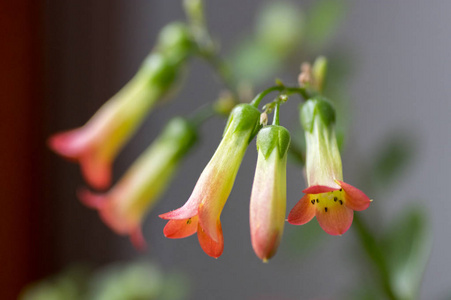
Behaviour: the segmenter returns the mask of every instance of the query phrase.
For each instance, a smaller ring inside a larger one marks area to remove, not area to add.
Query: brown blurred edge
[[[1,0],[0,5],[0,57],[2,62],[0,70],[0,139],[0,248],[0,299],[16,299],[23,286],[49,273],[52,269],[51,252],[46,250],[45,245],[50,242],[45,226],[49,226],[45,219],[47,203],[45,198],[45,175],[43,166],[45,162],[44,142],[45,121],[43,117],[44,93],[44,1],[40,0],[21,0],[9,1]]]

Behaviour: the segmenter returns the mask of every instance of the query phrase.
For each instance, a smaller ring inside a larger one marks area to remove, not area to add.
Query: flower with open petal
[[[308,222],[315,216],[323,230],[332,235],[341,235],[349,229],[352,223],[354,211],[361,211],[369,207],[371,200],[360,190],[344,182],[342,172],[342,164],[334,129],[335,113],[333,108],[327,100],[320,98],[308,100],[301,109],[301,121],[305,131],[307,149],[306,158],[306,173],[308,188],[303,191],[306,195],[297,203],[288,216],[288,222],[295,225],[302,225]]]
[[[119,182],[108,192],[103,194],[95,194],[83,189],[79,194],[81,201],[87,205],[98,210],[103,221],[117,233],[123,235],[129,235],[134,245],[139,248],[144,248],[145,242],[141,233],[141,224],[145,215],[164,191],[171,179],[180,161],[196,141],[196,130],[189,122],[181,118],[174,118],[168,124],[162,133],[134,163]]]
[[[210,256],[217,258],[222,254],[224,243],[220,215],[230,193],[241,162],[249,143],[258,131],[260,112],[253,106],[246,104],[241,104],[234,108],[230,115],[222,140],[215,153],[201,174],[188,201],[179,209],[160,215],[161,218],[169,220],[164,229],[165,236],[169,238],[182,238],[187,237],[197,232],[199,242],[203,250]]]

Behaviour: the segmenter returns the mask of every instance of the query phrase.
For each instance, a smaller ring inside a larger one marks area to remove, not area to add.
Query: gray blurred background
[[[352,72],[345,88],[349,97],[349,129],[343,156],[345,181],[357,185],[365,181],[357,175],[361,162],[370,158],[385,140],[398,132],[406,133],[416,141],[414,159],[399,179],[386,191],[381,189],[370,208],[364,214],[379,211],[381,216],[369,223],[384,228],[412,203],[421,203],[427,208],[433,230],[433,248],[421,290],[421,299],[439,299],[450,293],[451,267],[449,234],[451,205],[446,192],[451,167],[449,130],[451,86],[448,82],[451,74],[451,18],[451,1],[353,1],[335,39],[330,44],[326,54],[334,52],[335,47],[344,49],[352,60]],[[54,271],[74,262],[91,262],[99,265],[116,260],[125,260],[144,255],[150,257],[166,270],[178,270],[187,274],[191,283],[191,299],[259,299],[264,296],[280,299],[333,299],[351,289],[365,268],[357,247],[353,229],[341,237],[331,237],[317,230],[323,241],[308,249],[309,240],[294,239],[306,230],[288,224],[278,254],[265,265],[253,254],[249,235],[248,206],[256,159],[254,142],[249,148],[222,216],[225,244],[224,254],[216,260],[205,255],[200,248],[196,237],[179,240],[166,239],[161,232],[165,224],[157,215],[181,206],[188,198],[197,179],[219,142],[225,120],[216,117],[203,126],[201,143],[183,164],[170,188],[146,220],[143,229],[149,248],[148,254],[137,253],[127,239],[115,235],[98,218],[97,213],[82,206],[75,196],[76,189],[83,185],[78,166],[71,164],[48,152],[48,173],[46,180],[49,213],[46,222],[51,231],[48,241]],[[64,0],[48,0],[46,7],[46,46],[48,134],[80,126],[133,75],[153,44],[160,28],[170,21],[185,18],[179,1],[135,0],[80,1]],[[183,88],[178,96],[168,105],[153,112],[133,140],[121,153],[114,167],[116,180],[158,133],[168,118],[175,114],[187,114],[203,103],[214,100],[221,86],[211,74],[211,69],[203,62],[193,59]],[[259,2],[249,0],[231,1],[207,1],[207,16],[212,33],[220,39],[223,52],[227,53],[238,38],[251,31]],[[291,164],[288,169],[288,210],[300,199],[305,186],[301,168]],[[280,123],[290,128],[296,122],[295,103],[288,103]],[[289,84],[297,83],[295,74],[278,74]],[[308,8],[310,1],[295,1],[302,7]],[[299,61],[291,61],[298,69]]]

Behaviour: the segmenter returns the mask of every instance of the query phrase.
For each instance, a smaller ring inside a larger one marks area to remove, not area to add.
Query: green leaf
[[[336,31],[339,27],[340,22],[343,20],[346,12],[346,8],[345,1],[327,0],[316,0],[307,14],[306,35],[307,35],[306,44],[307,44],[314,49],[322,48],[335,35]]]
[[[256,26],[256,35],[258,40],[264,47],[269,49],[275,54],[285,56],[300,46],[303,37],[305,25],[305,18],[301,9],[296,5],[290,2],[284,1],[278,1],[276,2],[271,2],[262,7],[257,17]]]
[[[391,287],[398,299],[415,299],[418,293],[423,273],[425,269],[430,253],[432,242],[429,225],[423,209],[419,208],[415,208],[407,211],[403,214],[399,216],[395,223],[390,226],[390,230],[383,240],[382,245],[386,258],[388,270],[389,270]]]
[[[382,143],[382,148],[378,151],[371,170],[373,170],[373,177],[377,184],[385,187],[396,179],[410,162],[413,157],[415,147],[414,146],[413,139],[409,138],[405,133],[394,133],[387,141]]]

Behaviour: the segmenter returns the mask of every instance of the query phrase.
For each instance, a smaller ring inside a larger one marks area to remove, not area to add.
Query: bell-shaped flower
[[[371,201],[362,191],[348,184],[343,182],[342,165],[334,128],[335,112],[331,104],[323,98],[309,99],[301,108],[301,121],[305,131],[306,143],[306,173],[308,188],[302,192],[306,193],[291,211],[288,217],[288,222],[295,225],[302,225],[308,222],[315,216],[323,230],[332,235],[340,235],[347,231],[352,223],[354,210],[358,211],[365,210],[369,205]]]
[[[172,24],[163,29],[156,48],[145,60],[137,73],[121,90],[102,106],[88,122],[82,127],[53,135],[49,140],[49,147],[59,154],[69,159],[79,162],[85,179],[93,188],[104,189],[110,185],[112,162],[125,144],[132,136],[147,114],[159,100],[163,98],[173,87],[185,57],[190,51],[187,46],[190,40],[189,31],[179,24]],[[181,53],[185,53],[184,57]]]
[[[284,227],[286,208],[286,174],[287,152],[290,142],[290,134],[284,127],[276,125],[269,125],[260,130],[257,136],[257,143],[258,157],[250,203],[250,226],[252,246],[257,256],[264,261],[266,261],[273,256],[276,252],[282,236]]]
[[[102,219],[112,230],[121,235],[129,235],[134,245],[141,249],[145,244],[141,231],[141,224],[147,212],[156,202],[159,197],[165,190],[181,160],[194,143],[196,139],[196,129],[190,122],[182,118],[173,118],[166,126],[164,130],[160,135],[133,164],[117,184],[108,192],[101,194],[94,194],[85,189],[78,194],[82,202],[89,206],[98,210]]]
[[[161,218],[169,220],[164,229],[165,236],[169,238],[184,238],[197,232],[199,242],[203,250],[210,256],[217,258],[222,254],[224,246],[220,215],[233,186],[239,167],[248,145],[260,128],[259,122],[260,112],[254,107],[248,104],[242,104],[235,107],[231,113],[221,142],[213,156],[201,174],[188,201],[179,209],[160,215]]]

